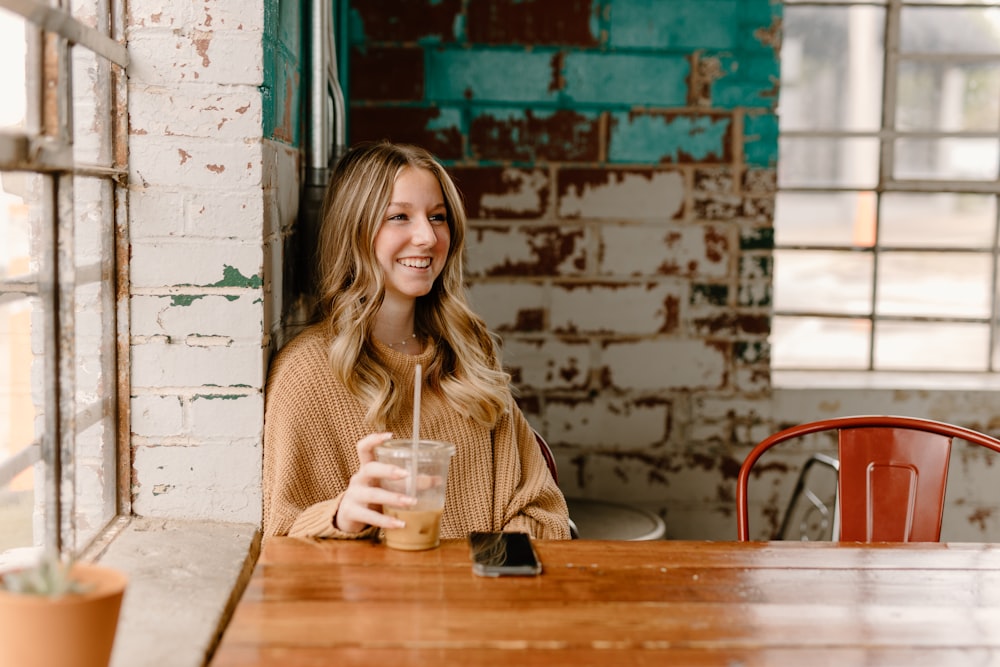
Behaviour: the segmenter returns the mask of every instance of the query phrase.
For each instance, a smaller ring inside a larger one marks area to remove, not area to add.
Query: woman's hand
[[[374,448],[392,438],[392,432],[370,434],[357,443],[357,450],[360,461],[360,466],[357,472],[350,478],[348,487],[342,498],[337,514],[334,519],[334,526],[339,530],[349,533],[359,532],[368,526],[375,526],[391,529],[403,527],[403,522],[382,513],[382,506],[386,505],[404,508],[412,507],[416,503],[416,499],[409,496],[384,489],[380,487],[381,480],[399,480],[405,478],[408,474],[406,470],[394,465],[377,462],[374,455]]]

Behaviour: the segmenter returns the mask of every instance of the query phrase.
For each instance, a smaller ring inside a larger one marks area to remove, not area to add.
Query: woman
[[[494,337],[466,303],[462,264],[466,220],[459,194],[444,168],[425,149],[382,142],[353,148],[338,163],[325,195],[320,243],[320,320],[291,341],[274,360],[267,386],[264,447],[264,534],[362,539],[376,534],[382,528],[402,528],[402,522],[383,513],[382,506],[411,507],[414,499],[380,488],[380,480],[406,475],[400,468],[374,461],[374,447],[391,438],[411,435],[415,366],[422,366],[420,437],[452,442],[456,447],[449,474],[440,537],[463,538],[471,531],[523,531],[540,538],[569,538],[566,502],[548,471],[529,424],[513,400]]]

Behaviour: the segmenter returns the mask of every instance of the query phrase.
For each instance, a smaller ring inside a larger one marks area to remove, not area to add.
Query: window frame
[[[126,73],[130,57],[123,43],[125,16],[124,0],[90,0],[85,8],[94,10],[98,27],[89,26],[72,16],[70,0],[55,0],[51,5],[39,0],[0,0],[0,7],[25,19],[27,104],[24,132],[0,132],[0,171],[34,173],[40,183],[39,208],[38,242],[32,250],[38,272],[13,279],[0,278],[0,296],[10,300],[38,298],[41,302],[43,341],[43,418],[33,443],[0,462],[0,486],[6,486],[16,475],[38,463],[44,464],[41,485],[36,477],[36,511],[40,503],[44,514],[43,545],[47,551],[81,553],[116,516],[130,513],[129,496],[123,485],[128,478],[128,414],[128,281],[126,211],[128,174]],[[102,420],[111,428],[102,442],[113,448],[114,470],[103,469],[114,494],[114,514],[85,538],[77,533],[77,435]],[[100,343],[104,389],[95,403],[79,405],[77,387],[77,287],[98,284],[101,313]],[[75,158],[73,117],[75,105],[73,48],[83,47],[96,56],[96,89],[103,98],[105,126],[98,132],[97,159],[86,161]],[[111,262],[101,261],[95,277],[77,265],[74,183],[76,178],[96,178],[99,189],[99,254]]]
[[[864,368],[850,367],[852,373],[929,373],[970,375],[995,374],[1000,368],[1000,291],[997,287],[1000,282],[1000,179],[979,180],[900,178],[894,174],[897,141],[902,139],[980,138],[1000,141],[1000,130],[899,130],[896,126],[898,72],[902,62],[1000,63],[1000,54],[901,52],[901,22],[903,9],[920,8],[954,9],[969,8],[1000,8],[1000,2],[936,2],[909,0],[784,0],[785,12],[798,7],[821,8],[873,7],[884,11],[881,110],[879,127],[871,131],[822,129],[816,130],[779,128],[781,138],[868,139],[877,141],[879,150],[877,181],[872,187],[843,186],[783,185],[779,179],[777,193],[867,193],[874,197],[875,236],[871,246],[841,243],[782,243],[776,230],[775,251],[822,251],[869,254],[871,258],[869,307],[865,314],[837,312],[831,309],[773,308],[772,315],[777,318],[819,318],[843,321],[856,320],[868,322],[866,361]],[[991,255],[989,312],[986,316],[898,315],[879,312],[880,261],[886,252],[928,253],[942,252],[951,253],[976,253],[981,256]],[[967,249],[922,245],[915,247],[890,245],[880,240],[881,204],[884,195],[894,193],[967,194],[992,196],[994,204],[992,246],[971,247]],[[984,368],[980,370],[922,368],[901,369],[876,366],[878,325],[898,323],[967,323],[988,326],[988,337]],[[772,353],[772,370],[779,374],[844,370],[836,366],[776,364]],[[775,297],[779,289],[780,261],[774,264]]]

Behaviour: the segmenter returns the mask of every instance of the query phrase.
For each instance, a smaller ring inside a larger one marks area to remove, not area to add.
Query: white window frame
[[[773,316],[783,318],[837,318],[847,320],[868,320],[870,324],[867,352],[867,368],[853,370],[855,376],[940,375],[978,376],[991,383],[996,378],[1000,357],[997,350],[1000,345],[1000,296],[998,292],[998,241],[1000,222],[994,220],[992,247],[975,248],[976,253],[992,253],[992,269],[989,277],[990,311],[987,317],[928,317],[881,314],[876,312],[880,254],[887,250],[901,250],[879,242],[880,202],[885,193],[963,193],[991,195],[996,199],[995,210],[1000,218],[1000,180],[926,180],[894,177],[895,142],[899,139],[978,138],[998,139],[997,131],[900,131],[895,127],[897,72],[901,62],[938,59],[959,62],[977,62],[1000,63],[1000,55],[900,53],[900,17],[903,9],[933,7],[942,9],[1000,7],[1000,2],[982,1],[942,0],[937,2],[908,0],[784,0],[785,15],[799,7],[877,7],[885,10],[881,127],[874,131],[794,130],[779,129],[781,138],[825,138],[836,140],[859,138],[877,139],[879,146],[878,182],[870,193],[874,199],[876,233],[874,245],[870,247],[844,244],[782,244],[776,233],[775,251],[819,250],[848,253],[870,253],[872,257],[872,288],[870,312],[866,315],[846,314],[824,309],[822,302],[815,304],[812,310],[774,308]],[[875,354],[879,323],[894,322],[962,322],[984,324],[990,329],[985,368],[981,371],[953,369],[921,368],[896,372],[876,366]],[[777,384],[785,379],[817,373],[843,370],[838,368],[802,367],[774,363],[772,353],[772,368]],[[859,190],[855,187],[824,187],[783,185],[779,180],[778,192],[834,193]],[[780,262],[775,264],[774,285],[777,294],[781,283]],[[929,247],[909,248],[905,251],[962,251]]]
[[[28,467],[41,463],[36,469],[36,512],[44,517],[39,547],[64,553],[82,552],[104,527],[89,525],[86,531],[78,530],[78,435],[97,425],[104,429],[103,437],[113,448],[113,465],[102,468],[106,493],[113,493],[114,515],[129,513],[129,497],[120,480],[128,480],[127,448],[120,445],[127,438],[128,373],[127,298],[127,237],[125,230],[127,195],[127,118],[125,73],[129,59],[123,41],[125,9],[123,0],[0,0],[0,7],[24,18],[27,26],[27,100],[25,130],[20,133],[0,132],[0,171],[35,174],[39,198],[31,202],[39,217],[32,253],[37,270],[24,278],[0,281],[0,299],[37,299],[41,304],[41,324],[44,367],[39,375],[41,419],[36,421],[36,441],[0,463],[0,489]],[[96,398],[79,394],[77,341],[79,330],[77,290],[98,284],[100,307],[101,388]],[[98,232],[85,240],[100,247],[100,265],[82,267],[78,264],[74,180],[85,178],[97,193]],[[74,143],[74,108],[89,95],[105,121],[83,152]],[[74,49],[82,47],[94,54],[93,87],[74,96]],[[71,14],[80,5],[96,18],[97,26],[86,25]],[[102,517],[105,526],[114,516]]]

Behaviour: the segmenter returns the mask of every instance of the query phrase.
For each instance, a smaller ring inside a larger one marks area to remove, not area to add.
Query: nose
[[[426,216],[421,216],[419,220],[414,221],[412,242],[417,246],[426,247],[432,246],[436,243],[437,237],[434,227]]]

